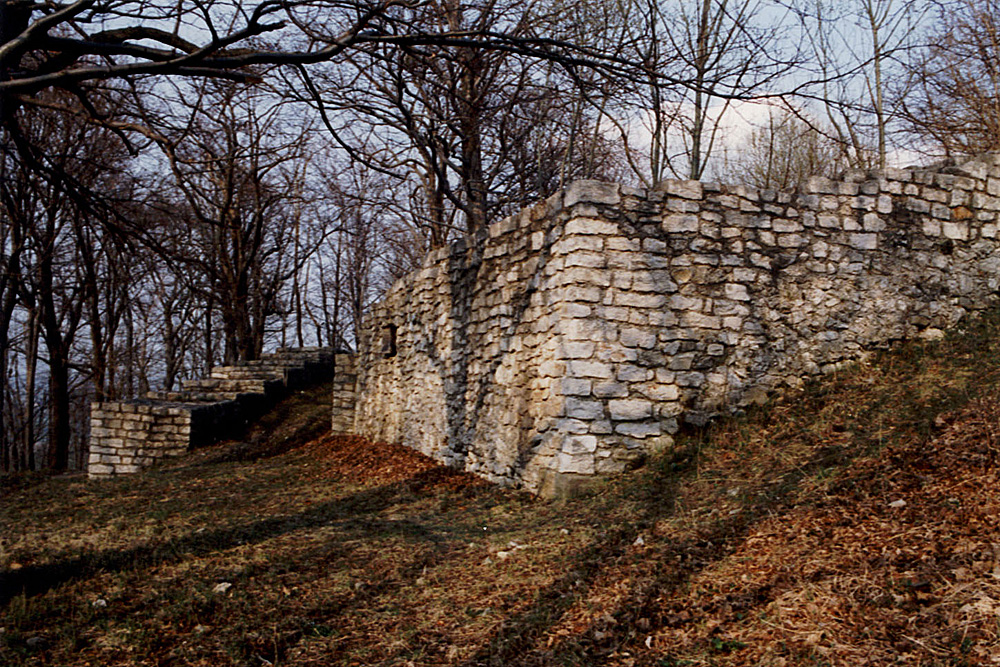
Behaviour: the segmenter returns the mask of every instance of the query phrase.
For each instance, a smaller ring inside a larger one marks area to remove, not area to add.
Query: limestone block
[[[683,372],[677,374],[676,381],[677,385],[681,387],[691,387],[698,388],[704,385],[706,378],[704,374],[699,372]]]
[[[566,224],[565,231],[566,235],[615,235],[619,233],[618,226],[614,223],[595,218],[585,217],[579,217],[571,220]]]
[[[690,180],[665,180],[659,186],[669,195],[694,200],[701,200],[704,195],[703,185],[700,181]]]
[[[651,417],[653,413],[653,405],[651,401],[639,399],[613,399],[608,402],[609,412],[612,420],[617,421],[632,421],[645,419]]]
[[[574,250],[566,255],[564,259],[564,266],[569,267],[602,268],[606,266],[607,258],[603,253],[583,250]],[[608,277],[604,276],[603,282],[607,283]]]
[[[590,454],[575,455],[564,452],[560,452],[558,458],[558,472],[563,473],[571,473],[587,475],[591,475],[595,474],[595,465],[594,456]]]
[[[850,245],[855,248],[861,250],[875,250],[878,246],[878,238],[876,234],[872,233],[852,233],[849,238]]]
[[[883,215],[892,213],[893,209],[893,200],[891,196],[887,194],[883,194],[878,197],[876,211]]]
[[[700,225],[700,221],[696,215],[684,214],[673,214],[665,216],[662,225],[663,230],[668,233],[680,233],[695,232],[699,231]]]
[[[660,294],[618,292],[614,297],[614,301],[615,305],[626,306],[630,307],[655,309],[663,307],[667,301],[667,297]]]
[[[681,314],[680,321],[682,326],[707,329],[720,329],[722,324],[720,317],[707,315],[698,312],[688,311]]]
[[[559,384],[560,390],[563,395],[572,396],[590,396],[593,391],[593,381],[589,379],[564,377],[560,379]]]
[[[654,377],[654,371],[650,369],[624,363],[619,365],[616,375],[617,380],[624,382],[644,382],[650,380]]]
[[[604,238],[600,236],[586,235],[574,235],[564,237],[555,242],[552,247],[552,253],[555,255],[572,253],[576,251],[582,251],[601,252],[604,248]]]
[[[773,221],[771,226],[774,231],[780,233],[794,233],[801,232],[804,228],[802,222],[795,220],[788,220],[778,219]]]
[[[626,347],[633,348],[637,347],[645,349],[651,349],[657,344],[657,337],[656,333],[641,329],[635,328],[623,327],[620,332],[619,337],[620,343]]]
[[[638,393],[647,398],[657,402],[668,401],[675,401],[679,399],[680,395],[679,388],[675,385],[656,382],[657,383],[645,383],[632,386]]]
[[[599,398],[618,398],[628,396],[629,392],[628,385],[623,382],[609,381],[593,383],[593,395]]]
[[[610,379],[614,374],[611,364],[592,361],[575,360],[567,363],[568,371],[572,377],[583,378]]]
[[[654,238],[645,238],[642,242],[642,251],[652,253],[662,253],[666,252],[668,247],[665,241]]]
[[[863,216],[862,223],[862,228],[867,232],[878,232],[883,231],[886,227],[885,223],[879,215],[872,213],[868,213]]]
[[[562,451],[570,455],[589,454],[596,452],[598,445],[598,438],[594,435],[573,435],[566,437],[563,441],[563,447]]]
[[[571,434],[585,434],[590,432],[592,421],[572,418],[565,418],[555,421],[555,427],[559,432]]]
[[[660,424],[656,422],[641,422],[637,423],[620,423],[615,425],[615,433],[641,439],[658,437],[662,435],[662,429]]]
[[[588,359],[593,356],[596,348],[596,343],[589,341],[568,341],[561,346],[562,357],[566,359]]]
[[[962,240],[964,241],[969,239],[969,227],[968,223],[962,222],[942,222],[942,233],[946,238],[956,240]]]
[[[563,196],[564,207],[568,208],[579,203],[587,203],[613,205],[620,203],[621,197],[619,185],[591,180],[578,180],[571,183],[566,189]]]
[[[589,429],[590,433],[596,435],[609,435],[613,433],[613,428],[611,422],[606,420],[598,420],[590,422]]]

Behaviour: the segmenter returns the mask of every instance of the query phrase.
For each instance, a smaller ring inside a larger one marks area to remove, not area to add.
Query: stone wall
[[[338,353],[335,357],[333,378],[331,431],[335,434],[348,434],[353,433],[356,395],[357,355],[342,353]]]
[[[595,182],[578,182],[540,205],[494,225],[467,248],[461,243],[429,255],[422,269],[398,281],[369,317],[363,342],[356,430],[369,437],[403,442],[441,460],[497,481],[560,494],[597,473],[620,471],[650,452],[670,444],[682,420],[700,423],[715,413],[751,402],[859,357],[867,348],[918,335],[934,335],[969,312],[995,304],[1000,283],[997,213],[1000,209],[1000,165],[992,156],[966,163],[927,169],[848,173],[842,180],[812,179],[799,192],[779,192],[670,180],[648,191]]]
[[[150,391],[145,399],[128,402],[106,402],[92,404],[88,475],[92,478],[137,472],[166,458],[183,454],[191,448],[210,444],[220,439],[238,435],[246,424],[272,407],[274,403],[291,390],[328,380],[333,372],[335,360],[353,359],[353,355],[337,353],[327,348],[280,349],[257,360],[213,368],[208,378],[185,381],[180,391]]]
[[[165,458],[179,455],[188,450],[191,431],[191,412],[180,408],[108,402],[92,404],[90,447],[88,473],[91,477],[133,473],[150,466]]]

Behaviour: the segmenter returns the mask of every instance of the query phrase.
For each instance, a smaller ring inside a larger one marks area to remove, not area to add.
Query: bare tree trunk
[[[25,468],[29,470],[33,468],[33,456],[36,437],[35,430],[36,415],[35,410],[36,375],[37,371],[39,333],[39,321],[37,309],[31,307],[29,314],[26,348],[26,375],[25,390],[26,412],[23,446],[23,461]]]
[[[212,322],[213,318],[213,303],[211,297],[206,299],[205,309],[204,332],[204,373],[206,377],[209,375],[214,364],[213,334]]]

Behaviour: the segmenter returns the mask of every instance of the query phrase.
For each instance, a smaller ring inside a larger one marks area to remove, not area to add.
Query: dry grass
[[[1000,657],[1000,496],[996,493],[1000,431],[1000,317],[994,315],[941,342],[900,346],[765,408],[685,435],[677,449],[638,472],[611,481],[596,495],[564,502],[539,501],[436,466],[413,451],[346,438],[318,437],[326,398],[323,390],[294,397],[239,443],[226,443],[138,477],[91,484],[77,478],[21,478],[0,489],[0,664],[85,665],[981,665]]]

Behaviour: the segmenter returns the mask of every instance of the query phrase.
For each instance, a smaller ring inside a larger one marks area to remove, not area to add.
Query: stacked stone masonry
[[[356,397],[357,355],[337,354],[335,360],[335,365],[332,396],[332,433],[339,434],[348,434],[353,432],[354,416]]]
[[[139,471],[165,458],[177,456],[196,446],[209,444],[221,438],[235,435],[253,418],[258,416],[288,391],[329,379],[335,367],[353,364],[353,355],[335,352],[327,348],[284,349],[240,365],[215,367],[207,379],[183,382],[181,391],[151,392],[142,401],[93,403],[92,407],[88,475],[93,478]]]
[[[401,442],[446,463],[497,481],[547,494],[570,492],[593,475],[624,470],[651,452],[669,445],[683,420],[700,423],[715,414],[754,402],[860,357],[869,348],[905,338],[936,335],[968,313],[996,304],[1000,282],[998,215],[1000,211],[1000,160],[986,156],[969,162],[931,168],[847,173],[841,180],[811,179],[797,192],[780,192],[689,181],[667,181],[648,191],[594,181],[578,181],[550,199],[490,227],[487,233],[430,254],[421,269],[399,280],[371,312],[362,343],[355,431],[369,438]]]

